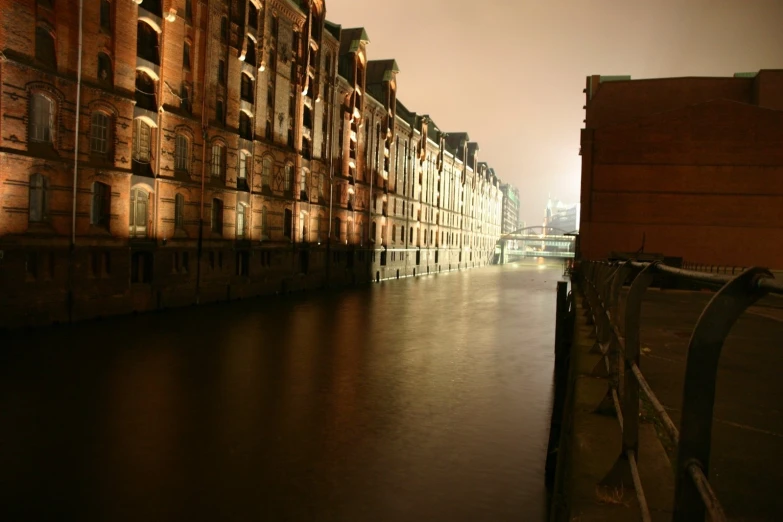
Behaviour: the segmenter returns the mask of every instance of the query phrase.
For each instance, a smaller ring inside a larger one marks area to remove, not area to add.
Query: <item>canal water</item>
[[[561,276],[560,267],[506,265],[352,288],[197,307],[0,336],[0,520],[203,521],[543,521],[545,514],[544,468],[551,405],[556,282]]]

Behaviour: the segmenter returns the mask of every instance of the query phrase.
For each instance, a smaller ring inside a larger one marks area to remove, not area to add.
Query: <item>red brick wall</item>
[[[640,118],[633,123],[584,131],[582,148],[583,162],[581,249],[584,258],[604,258],[614,251],[637,251],[644,244],[645,251],[683,257],[688,261],[720,265],[746,266],[757,265],[783,269],[783,112],[725,100],[717,100]]]

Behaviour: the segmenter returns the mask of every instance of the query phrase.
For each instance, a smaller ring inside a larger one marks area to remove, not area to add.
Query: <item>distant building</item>
[[[520,208],[519,199],[519,190],[508,183],[500,185],[500,190],[503,195],[502,206],[502,224],[501,233],[506,234],[511,233],[519,229],[519,212]]]
[[[548,229],[554,229],[552,233],[558,234],[578,232],[579,228],[579,204],[567,204],[557,199],[553,200],[550,196],[548,200],[545,213],[544,227]]]
[[[581,133],[582,176],[581,185],[580,257],[597,260],[618,253],[657,253],[695,263],[728,266],[766,266],[777,270],[783,267],[783,70],[763,70],[757,73],[740,73],[733,77],[707,78],[694,77],[632,80],[628,77],[591,76],[587,78],[585,127]]]

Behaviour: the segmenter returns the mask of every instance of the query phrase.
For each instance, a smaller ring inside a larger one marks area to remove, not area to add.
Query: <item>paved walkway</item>
[[[710,479],[730,519],[738,522],[783,521],[783,403],[783,299],[771,296],[759,302],[740,318],[725,343],[719,368],[713,428],[713,440]],[[642,371],[675,423],[679,425],[685,362],[690,334],[702,310],[711,297],[711,293],[659,291],[652,290],[647,292],[642,311]]]

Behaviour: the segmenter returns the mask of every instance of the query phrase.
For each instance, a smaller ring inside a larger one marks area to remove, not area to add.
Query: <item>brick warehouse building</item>
[[[2,82],[0,142],[0,326],[48,323],[273,293],[279,291],[423,274],[488,264],[500,231],[501,196],[495,172],[477,162],[478,147],[466,133],[443,133],[428,116],[410,112],[397,99],[397,65],[393,60],[367,61],[368,36],[363,29],[344,29],[325,20],[325,4],[317,0],[83,0],[81,54],[78,3],[61,0],[0,0],[5,25],[0,33],[0,78]]]
[[[607,258],[614,252],[647,252],[682,258],[687,262],[726,266],[764,266],[774,269],[783,269],[783,70],[766,70],[723,78],[677,78],[632,80],[628,77],[587,77],[586,118],[581,140],[582,171],[580,241],[581,257],[589,259]]]

